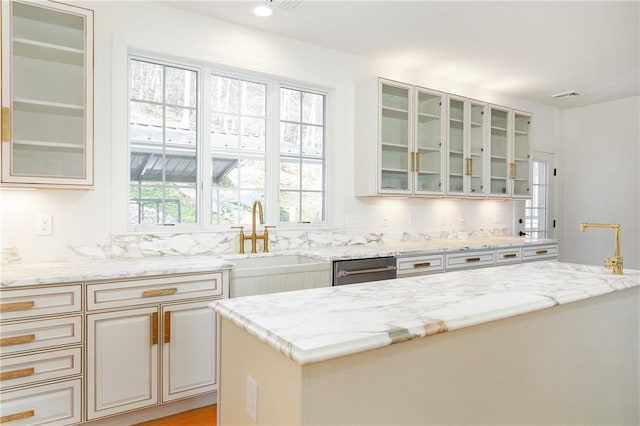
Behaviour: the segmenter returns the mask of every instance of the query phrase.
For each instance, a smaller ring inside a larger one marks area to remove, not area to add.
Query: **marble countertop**
[[[198,257],[153,257],[119,260],[103,260],[10,265],[2,266],[0,270],[0,284],[1,288],[46,284],[54,284],[70,282],[80,282],[92,280],[115,279],[121,279],[161,275],[195,273],[228,269],[232,268],[233,264],[225,260],[218,258],[200,256]]]
[[[218,313],[299,364],[308,364],[385,346],[407,340],[424,337],[547,308],[634,287],[640,286],[640,271],[625,270],[623,275],[614,275],[606,268],[550,261],[543,261],[514,265],[452,272],[392,280],[246,297],[221,301],[211,305]]]

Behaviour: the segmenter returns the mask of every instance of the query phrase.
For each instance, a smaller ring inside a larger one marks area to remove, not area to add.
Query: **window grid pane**
[[[197,71],[145,60],[130,58],[129,95],[130,194],[129,222],[136,224],[173,224],[197,222],[198,179],[197,142],[198,136],[197,119],[199,112],[197,108],[198,84]]]
[[[326,132],[325,113],[325,95],[287,88],[281,88],[280,97],[280,222],[317,222],[324,221],[325,179],[324,173],[325,167],[325,136]]]
[[[234,78],[211,75],[211,92],[212,118],[211,129],[212,173],[211,179],[212,187],[212,224],[246,224],[251,222],[251,210],[253,202],[258,200],[265,204],[266,172],[266,129],[267,117],[265,84]]]

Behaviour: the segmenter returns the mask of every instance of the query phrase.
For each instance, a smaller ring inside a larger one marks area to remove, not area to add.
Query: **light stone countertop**
[[[223,270],[232,268],[234,264],[219,258],[199,256],[195,257],[171,257],[167,256],[117,260],[101,260],[8,265],[2,266],[0,270],[0,284],[2,288],[47,284],[52,284],[110,279],[121,279],[163,275],[194,273]]]
[[[514,265],[452,272],[392,280],[246,297],[215,302],[210,305],[222,316],[301,365],[318,362],[408,340],[445,332],[589,298],[629,288],[640,286],[640,271],[625,270],[623,275],[613,275],[607,268],[550,261],[544,261]]]

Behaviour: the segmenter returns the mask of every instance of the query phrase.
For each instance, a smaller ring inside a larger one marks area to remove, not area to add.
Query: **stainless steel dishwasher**
[[[396,278],[396,257],[377,257],[379,258],[356,259],[352,260],[336,261],[333,262],[333,286],[383,280]]]

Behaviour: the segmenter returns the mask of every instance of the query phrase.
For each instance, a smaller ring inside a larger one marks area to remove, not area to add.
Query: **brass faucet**
[[[609,228],[614,229],[615,233],[615,253],[612,257],[605,259],[604,266],[612,270],[614,274],[623,274],[623,259],[620,253],[620,234],[621,226],[618,224],[596,223],[580,223],[580,229],[583,233],[588,227],[597,228]]]
[[[260,224],[263,225],[264,223],[263,207],[260,201],[256,200],[253,204],[252,209],[252,232],[248,237],[244,232],[244,226],[232,226],[233,229],[239,229],[239,254],[245,254],[244,248],[245,240],[247,239],[251,240],[251,253],[257,253],[257,240],[263,240],[263,252],[268,252],[268,228],[273,228],[276,226],[267,225],[263,226],[263,232],[261,236],[256,233],[256,214],[258,212]]]

